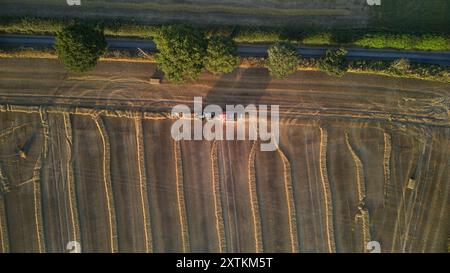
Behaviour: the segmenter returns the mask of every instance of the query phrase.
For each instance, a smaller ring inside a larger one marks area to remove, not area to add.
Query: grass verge
[[[223,26],[199,26],[209,35],[224,35],[233,37],[234,41],[238,43],[265,43],[288,42],[299,45],[320,45],[353,46],[372,48],[388,48],[406,50],[450,51],[450,35],[441,33],[425,32],[407,32],[409,33],[364,29],[342,29],[330,30],[283,28],[257,27],[247,27],[237,26],[233,27]],[[44,34],[53,35],[64,25],[69,23],[75,19],[63,18],[58,19],[52,18],[25,17],[21,18],[11,17],[0,17],[0,32],[5,33],[34,34]],[[159,25],[147,25],[131,21],[104,21],[96,21],[104,26],[105,34],[111,37],[127,37],[147,39],[152,38],[158,29]]]

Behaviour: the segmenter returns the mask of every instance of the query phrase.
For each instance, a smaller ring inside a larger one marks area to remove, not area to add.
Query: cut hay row
[[[71,165],[73,155],[72,154],[72,145],[73,141],[72,132],[72,127],[69,113],[63,113],[63,118],[65,134],[66,150],[66,154],[67,158],[66,163],[66,177],[67,185],[69,200],[69,207],[70,215],[72,230],[72,236],[71,240],[79,242],[81,241],[80,234],[79,218],[77,201],[75,187],[75,183],[72,163]]]
[[[0,195],[0,239],[1,253],[5,253],[9,252],[9,241],[7,225],[6,218],[6,214],[4,202],[4,197],[3,199]]]
[[[184,252],[190,252],[190,246],[188,225],[187,221],[185,199],[184,194],[183,175],[181,153],[181,149],[180,142],[174,140],[173,142],[174,156],[176,168],[175,167],[176,175],[176,180],[177,196],[179,215],[181,228],[183,249]]]
[[[9,240],[8,229],[6,213],[5,206],[5,199],[2,193],[5,194],[9,191],[9,184],[7,180],[7,177],[3,173],[2,167],[0,165],[0,221],[0,244],[1,250],[0,248],[1,253],[5,253],[9,252]]]
[[[384,132],[384,149],[383,159],[384,181],[384,195],[383,204],[385,207],[386,203],[386,202],[389,198],[389,189],[391,186],[391,182],[390,163],[392,151],[392,142],[391,135],[388,133]]]
[[[170,119],[171,117],[170,113],[168,112],[144,112],[143,118],[146,120],[161,120]]]
[[[367,243],[371,241],[370,226],[369,212],[368,209],[362,206],[357,207],[359,210],[356,215],[356,220],[360,220],[361,221],[361,225],[363,236],[363,241],[364,239],[363,246],[363,250],[367,252],[366,247]]]
[[[356,153],[352,146],[350,140],[349,133],[347,130],[345,133],[345,139],[347,147],[350,152],[355,165],[356,173],[357,188],[358,198],[359,203],[363,203],[365,198],[366,198],[366,190],[364,174],[362,161]]]
[[[44,108],[39,108],[40,121],[43,131],[43,145],[40,154],[37,159],[33,171],[33,175],[31,179],[33,186],[34,211],[36,232],[38,248],[39,253],[44,253],[46,250],[45,245],[45,241],[43,223],[42,207],[41,200],[41,175],[42,167],[43,163],[47,157],[49,139],[49,135],[48,116]]]
[[[248,163],[248,177],[251,206],[254,226],[254,233],[256,248],[255,252],[259,253],[263,252],[262,230],[261,225],[261,220],[256,185],[255,164],[256,164],[255,160],[256,150],[256,141],[254,141],[250,153]]]
[[[113,198],[110,168],[110,145],[106,129],[102,120],[99,112],[95,115],[91,115],[98,129],[100,136],[102,140],[103,152],[103,157],[102,161],[103,169],[103,177],[104,187],[106,194],[107,207],[108,211],[109,221],[109,228],[110,242],[111,252],[115,253],[118,251],[116,215],[115,214],[114,200]]]
[[[358,212],[355,217],[361,221],[361,225],[363,236],[363,249],[365,249],[367,243],[371,241],[370,229],[369,210],[365,207],[366,189],[364,171],[363,165],[361,160],[354,149],[351,143],[349,133],[346,129],[345,134],[345,138],[347,146],[350,152],[354,162],[356,171],[357,190],[358,196]]]
[[[216,141],[214,141],[211,148],[211,153],[210,157],[211,157],[213,186],[214,205],[215,209],[216,227],[219,245],[219,250],[222,254],[227,251],[226,244],[226,240],[224,226],[223,213],[222,202],[220,197],[221,193],[220,181],[219,172],[218,162],[217,149]]]
[[[383,113],[364,111],[352,111],[352,115],[346,110],[336,111],[327,110],[327,112],[320,109],[302,109],[302,111],[280,113],[280,123],[290,122],[294,118],[298,119],[307,118],[318,118],[319,116],[322,118],[330,118],[334,119],[338,118],[346,120],[350,119],[374,122],[394,122],[408,124],[417,124],[441,126],[448,127],[448,120],[431,118],[427,116],[413,116],[402,113]],[[72,114],[85,115],[91,115],[98,110],[92,108],[80,107],[73,107],[53,106],[48,108],[49,113],[59,113],[62,111],[67,111]],[[2,104],[0,107],[0,112],[38,113],[39,109],[39,106],[27,106],[7,104]],[[157,112],[143,111],[144,115],[144,119],[155,120],[173,119],[170,112],[166,111]],[[105,116],[112,117],[126,117],[133,118],[135,110],[109,110],[105,109],[103,111]]]
[[[285,189],[288,211],[289,223],[289,227],[291,242],[291,252],[295,253],[299,252],[299,245],[297,233],[297,224],[295,204],[294,196],[293,191],[292,178],[291,165],[288,159],[279,147],[277,150],[282,160],[284,168],[284,173]]]
[[[327,128],[320,126],[320,155],[319,159],[321,182],[324,194],[325,205],[326,211],[326,218],[327,244],[329,253],[336,252],[334,233],[333,215],[332,198],[329,180],[328,178],[327,159],[328,133]]]
[[[153,247],[151,227],[148,199],[147,182],[145,166],[145,162],[144,155],[145,155],[144,144],[143,128],[142,123],[142,116],[136,116],[134,120],[135,126],[136,143],[138,159],[138,166],[141,204],[144,226],[144,232],[145,240],[146,252],[153,252]]]

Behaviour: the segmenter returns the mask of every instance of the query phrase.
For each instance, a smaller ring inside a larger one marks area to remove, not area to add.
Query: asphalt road
[[[413,62],[434,64],[450,66],[450,52],[407,51],[384,49],[373,49],[349,48],[347,58],[352,59],[390,60],[403,58],[408,59]],[[54,36],[18,35],[0,35],[0,46],[8,45],[9,46],[21,46],[50,47],[54,45]],[[155,44],[149,40],[118,38],[108,38],[107,41],[110,49],[133,50],[139,48],[146,51],[155,52],[156,50]],[[258,57],[265,56],[270,45],[238,44],[238,52],[241,56],[252,57]],[[304,57],[319,57],[324,55],[327,47],[298,47],[299,54]]]

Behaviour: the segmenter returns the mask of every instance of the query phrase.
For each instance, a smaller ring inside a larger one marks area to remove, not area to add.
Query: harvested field
[[[111,184],[114,194],[114,203],[116,208],[117,228],[118,236],[126,238],[126,240],[120,241],[118,248],[125,252],[148,252],[152,251],[151,230],[149,214],[146,172],[143,158],[145,151],[139,137],[142,137],[142,131],[139,123],[140,119],[124,119],[112,117],[107,117],[105,120],[105,126],[107,130],[110,141],[111,155],[121,154],[120,158],[116,156],[111,156],[110,168],[111,176]]]
[[[30,0],[20,0],[16,1],[4,0],[2,11],[0,15],[17,15],[21,16],[26,15],[49,17],[64,17],[69,16],[87,18],[98,18],[131,19],[151,24],[169,22],[180,21],[206,25],[242,25],[265,26],[285,26],[289,24],[323,26],[337,25],[344,26],[352,26],[359,25],[364,28],[370,19],[370,9],[365,0],[351,2],[338,0],[329,1],[325,0],[291,0],[283,1],[271,0],[261,1],[249,0],[245,1],[225,0],[220,1],[204,0],[193,0],[189,1],[173,0],[169,1],[161,0],[154,1],[149,0],[127,1],[103,0],[82,0],[81,6],[75,7],[70,7],[64,1],[48,0],[37,2]]]
[[[68,241],[79,241],[84,252],[367,252],[366,245],[371,239],[380,242],[382,252],[447,252],[448,226],[450,131],[448,112],[449,84],[350,74],[338,80],[317,72],[298,72],[284,81],[272,80],[262,71],[241,69],[220,78],[203,73],[199,83],[151,86],[145,82],[145,75],[155,67],[145,64],[119,64],[101,63],[94,72],[82,76],[63,73],[54,61],[42,61],[39,72],[31,73],[38,66],[32,60],[0,60],[0,187],[0,252],[65,252]],[[194,94],[201,96],[209,103],[260,103],[280,105],[280,143],[278,151],[260,152],[260,141],[187,141],[174,141],[169,134],[173,121],[166,111],[179,102],[191,105]]]
[[[94,252],[114,252],[117,248],[117,226],[115,218],[114,201],[112,198],[111,184],[109,168],[110,151],[107,136],[103,127],[102,121],[90,116],[72,116],[73,140],[73,151],[77,157],[74,160],[74,173],[76,182],[81,232],[81,243],[83,251]]]
[[[143,120],[144,144],[146,151],[145,158],[147,173],[147,184],[149,200],[151,226],[154,245],[152,249],[156,252],[183,252],[184,248],[183,237],[181,220],[177,192],[177,186],[176,163],[173,142],[172,138],[163,138],[162,135],[169,130],[172,122],[168,120],[159,121],[155,120]]]
[[[28,195],[34,197],[33,180],[16,183],[17,175],[25,175],[13,168],[19,157],[2,147],[2,157],[9,155],[10,161],[1,160],[6,174],[12,183],[12,191],[5,194],[5,216],[1,218],[3,242],[9,242],[9,249],[3,243],[2,250],[14,252],[35,251],[62,252],[67,242],[80,237],[84,251],[103,252],[168,252],[172,251],[213,252],[227,251],[312,252],[364,252],[366,243],[371,240],[379,240],[385,252],[434,251],[444,250],[445,245],[445,210],[440,202],[446,202],[447,170],[441,162],[448,161],[448,151],[439,147],[448,141],[449,129],[422,130],[415,127],[399,130],[390,130],[392,147],[390,164],[385,165],[384,130],[365,123],[333,122],[325,127],[314,122],[283,126],[281,141],[283,152],[262,152],[249,141],[229,142],[188,141],[174,142],[161,134],[171,125],[171,120],[142,120],[144,140],[140,145],[135,125],[140,119],[99,115],[95,120],[89,115],[69,114],[73,133],[73,182],[66,168],[68,157],[57,160],[55,153],[67,154],[67,144],[64,135],[64,115],[49,113],[49,157],[44,161],[42,189],[36,192],[38,200],[42,200],[43,221],[39,220],[40,209],[35,198],[23,198],[23,191],[28,185]],[[6,124],[30,120],[40,126],[39,113],[16,113],[7,111],[0,114]],[[40,128],[35,133],[41,141],[33,144],[29,157],[40,155],[44,131]],[[420,182],[414,192],[406,187],[408,179],[413,176]],[[387,186],[383,169],[390,165],[390,178]],[[77,193],[74,199],[70,198],[71,183],[75,183]],[[29,175],[32,180],[34,164],[29,164]],[[5,220],[9,227],[19,225],[21,229],[5,229]],[[420,240],[421,233],[428,237],[427,241]],[[36,223],[45,231],[42,235]],[[14,218],[19,213],[26,217]],[[437,212],[430,214],[426,208]],[[143,151],[143,160],[138,159]],[[44,246],[38,247],[41,239]],[[216,155],[210,156],[214,148]]]

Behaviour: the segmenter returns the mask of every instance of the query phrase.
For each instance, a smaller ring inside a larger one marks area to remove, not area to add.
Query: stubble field
[[[446,252],[449,235],[449,187],[450,129],[448,115],[449,84],[362,74],[349,74],[342,78],[330,78],[323,73],[310,71],[298,72],[283,81],[271,79],[264,69],[242,68],[218,78],[204,72],[197,83],[148,85],[148,76],[157,69],[154,64],[101,62],[95,70],[85,75],[66,73],[56,60],[2,59],[0,65],[0,182],[10,188],[0,196],[0,252],[65,252],[68,241],[79,241],[84,252],[364,252],[368,241],[380,241],[382,252]],[[278,151],[260,152],[260,141],[174,141],[169,134],[173,121],[166,113],[177,103],[191,104],[194,96],[201,96],[206,104],[280,104],[280,143]],[[410,178],[416,181],[415,190],[407,187]]]
[[[64,110],[26,110],[15,107],[1,114],[1,158],[2,182],[10,185],[11,191],[1,197],[1,252],[64,252],[68,241],[79,241],[85,252],[222,252],[298,252],[364,252],[366,243],[373,240],[381,242],[382,252],[445,251],[448,233],[448,184],[449,128],[432,129],[413,126],[394,128],[376,124],[356,122],[323,122],[305,121],[281,124],[280,150],[262,153],[256,141],[173,141],[170,136],[171,119],[138,114],[124,118],[91,110],[73,114]],[[417,179],[417,188],[413,190],[407,188],[409,178]],[[26,159],[17,155],[18,149],[26,150]]]

